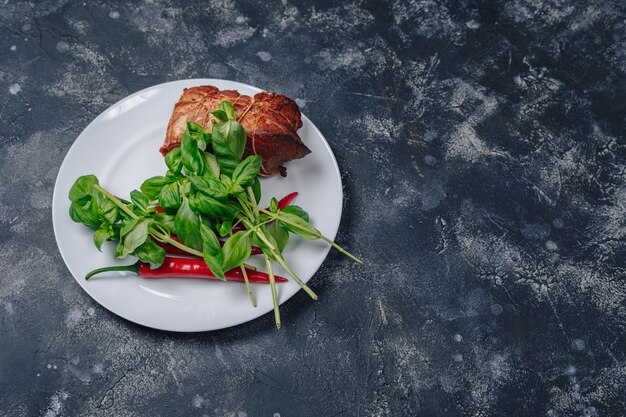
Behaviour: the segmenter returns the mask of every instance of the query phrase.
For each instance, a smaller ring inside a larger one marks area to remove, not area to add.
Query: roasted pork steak
[[[286,170],[283,164],[291,160],[302,158],[310,152],[296,132],[302,125],[301,114],[297,105],[294,101],[283,95],[265,92],[258,93],[253,97],[242,95],[233,90],[220,90],[213,86],[186,88],[175,106],[167,128],[165,141],[160,150],[163,155],[178,146],[188,121],[194,121],[210,131],[211,127],[212,111],[216,110],[221,102],[227,100],[233,104],[239,122],[247,132],[247,141],[244,157],[255,154],[259,155],[264,159],[260,174],[268,176],[279,174],[286,176]]]

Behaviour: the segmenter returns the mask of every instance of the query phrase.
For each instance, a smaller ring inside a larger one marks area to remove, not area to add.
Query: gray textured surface
[[[389,2],[262,2],[222,0],[206,3],[154,1],[142,3],[74,2],[1,3],[0,8],[0,364],[0,415],[7,416],[296,416],[505,415],[586,416],[623,415],[626,403],[625,163],[626,15],[622,1]],[[330,141],[343,173],[346,200],[339,240],[368,261],[362,268],[333,253],[311,283],[322,299],[314,304],[301,292],[283,307],[284,329],[276,332],[269,314],[248,324],[215,333],[178,335],[144,329],[118,318],[94,303],[71,278],[57,250],[52,230],[50,208],[54,179],[65,153],[87,123],[114,102],[135,91],[160,82],[191,77],[214,77],[240,81],[293,96]]]

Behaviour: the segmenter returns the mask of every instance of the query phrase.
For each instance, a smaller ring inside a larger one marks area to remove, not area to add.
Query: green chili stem
[[[266,254],[265,259],[266,264],[267,272],[269,276],[270,283],[274,309],[275,321],[277,329],[280,329],[281,325],[280,313],[279,308],[275,280],[274,274],[270,259]]]
[[[139,262],[131,265],[125,265],[105,267],[96,269],[88,273],[85,277],[86,280],[88,280],[95,275],[105,272],[114,271],[121,271],[132,272],[138,275],[139,269]]]

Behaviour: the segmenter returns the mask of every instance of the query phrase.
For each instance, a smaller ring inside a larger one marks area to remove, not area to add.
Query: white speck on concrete
[[[454,361],[459,363],[463,361],[463,355],[457,353],[452,355]]]
[[[248,20],[243,16],[237,16],[235,20],[236,23],[238,24],[242,24],[246,22]]]
[[[58,369],[57,365],[53,365],[53,368],[54,370]]]
[[[203,397],[201,397],[201,396],[197,394],[193,397],[192,402],[193,407],[198,408],[200,408],[202,405],[204,401]]]
[[[492,314],[496,315],[496,316],[501,314],[503,311],[503,307],[499,304],[495,304],[491,305],[491,310]]]
[[[576,339],[574,339],[571,343],[571,345],[575,350],[580,351],[584,350],[585,348],[585,343],[582,339],[578,338]]]
[[[21,91],[21,87],[20,84],[16,83],[9,85],[9,90],[10,94],[15,95],[16,95]]]
[[[550,251],[555,251],[558,249],[558,245],[553,241],[551,240],[549,240],[545,242],[545,248]]]
[[[473,19],[467,22],[466,23],[467,28],[474,30],[480,28],[480,23]]]
[[[435,131],[430,130],[425,133],[423,138],[425,142],[432,142],[436,139],[437,135]]]
[[[11,302],[7,302],[5,303],[4,304],[4,308],[6,312],[7,315],[10,316],[14,315],[14,308]]]
[[[273,417],[281,417],[280,413],[274,413]]]
[[[90,308],[87,309],[87,313],[89,316],[93,316],[95,314],[95,310],[94,309],[90,307]]]
[[[461,342],[463,339],[462,335],[458,334],[456,334],[453,336],[453,340],[456,342]]]
[[[70,48],[69,44],[68,43],[64,41],[61,41],[57,43],[56,48],[59,52],[64,53],[68,52]]]
[[[257,55],[263,62],[267,62],[271,60],[272,58],[272,57],[271,53],[265,51],[261,51],[257,53]]]
[[[12,45],[10,48],[11,51],[15,51],[17,50],[17,46],[16,45]]]
[[[120,13],[117,11],[112,11],[109,13],[109,17],[112,19],[118,19],[120,17]]]
[[[66,323],[69,327],[73,327],[74,326],[80,322],[83,316],[83,312],[79,309],[71,309],[66,318]]]
[[[47,364],[47,369],[51,369],[52,367],[52,365],[51,364]]]
[[[70,395],[63,391],[59,391],[50,397],[50,401],[47,407],[47,410],[44,417],[56,417],[63,414],[63,403]]]
[[[434,166],[436,165],[438,161],[437,158],[431,155],[426,155],[423,159],[424,163],[430,166]]]
[[[569,365],[566,369],[565,371],[567,375],[574,375],[577,371],[577,370],[573,365]]]
[[[303,99],[298,98],[296,99],[295,100],[296,104],[301,108],[304,108],[306,105],[306,101]]]

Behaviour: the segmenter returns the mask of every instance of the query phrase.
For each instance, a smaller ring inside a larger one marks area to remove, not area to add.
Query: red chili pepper
[[[298,192],[292,192],[277,202],[278,209],[283,209],[291,204],[292,201],[298,196]]]
[[[166,257],[162,265],[155,269],[151,269],[148,263],[138,262],[131,265],[100,268],[90,272],[85,278],[88,280],[93,276],[104,272],[115,271],[123,271],[134,272],[142,278],[148,279],[171,278],[189,278],[219,280],[211,271],[204,261],[200,259]],[[269,275],[263,272],[250,270],[246,270],[246,272],[250,283],[269,283]],[[228,281],[233,281],[244,282],[244,277],[240,268],[236,268],[225,272],[225,276]],[[280,283],[288,281],[285,277],[275,276],[275,281]]]

